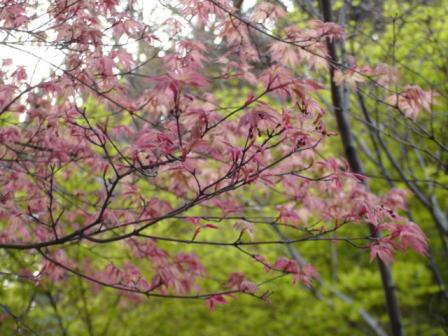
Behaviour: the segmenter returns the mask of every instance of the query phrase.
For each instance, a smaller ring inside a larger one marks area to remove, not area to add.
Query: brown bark
[[[338,60],[336,49],[336,45],[334,41],[328,39],[327,42],[329,55],[331,60],[330,69],[331,92],[332,98],[333,108],[337,123],[346,158],[349,163],[350,168],[352,172],[363,174],[364,172],[360,158],[355,147],[347,109],[343,108],[348,106],[348,104],[344,104],[343,97],[339,88],[334,81],[334,74]],[[378,259],[378,265],[380,272],[386,301],[386,305],[390,321],[392,336],[403,336],[403,331],[400,310],[394,282],[389,266]],[[332,11],[331,0],[321,0],[321,8],[323,15],[324,21],[328,22],[332,22]],[[376,236],[377,234],[374,226],[368,225],[372,236]],[[348,99],[347,95],[344,99]]]

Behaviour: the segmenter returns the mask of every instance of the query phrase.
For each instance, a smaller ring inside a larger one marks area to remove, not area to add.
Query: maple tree
[[[134,1],[56,1],[45,3],[7,0],[2,2],[0,12],[0,29],[5,46],[38,59],[52,70],[50,76],[34,82],[32,71],[4,57],[0,74],[1,158],[0,251],[20,250],[29,263],[10,272],[39,286],[49,281],[63,282],[70,277],[78,277],[91,285],[93,292],[109,286],[135,301],[150,297],[205,300],[210,310],[242,294],[269,301],[269,283],[283,276],[291,276],[291,282],[311,286],[320,279],[318,271],[312,264],[281,256],[271,260],[261,253],[259,247],[313,241],[341,241],[357,248],[369,250],[370,260],[378,258],[387,264],[393,261],[396,252],[411,249],[426,255],[426,237],[417,225],[404,216],[406,193],[395,188],[383,195],[375,195],[365,186],[366,177],[352,169],[345,159],[331,156],[326,149],[327,138],[338,135],[324,124],[326,109],[316,97],[329,87],[320,80],[322,72],[334,71],[334,84],[355,86],[370,83],[383,91],[384,99],[393,112],[415,120],[430,110],[435,94],[410,83],[402,83],[393,67],[382,64],[372,67],[357,64],[353,58],[346,64],[336,62],[329,54],[327,42],[344,39],[344,29],[335,23],[312,20],[303,28],[293,26],[275,30],[276,25],[285,13],[281,8],[268,2],[260,3],[250,17],[241,16],[232,1],[222,0],[179,0],[175,6],[178,16],[171,17],[159,27],[147,24],[143,18],[133,14],[140,4]],[[209,248],[234,248],[266,274],[256,279],[237,271],[223,276],[225,282],[214,281],[213,268],[202,265],[201,256],[187,251],[190,245],[203,245]],[[233,84],[248,87],[250,93],[231,106],[223,106],[215,94],[220,86]],[[182,29],[182,16],[213,33],[220,41],[207,43],[192,39]],[[77,249],[97,247],[113,250],[120,246],[120,256],[104,258],[93,253],[81,260],[75,257]],[[33,45],[60,50],[64,62],[58,64],[32,51]],[[287,231],[295,238],[257,238],[264,225]],[[374,233],[363,236],[337,235],[340,230],[364,224],[372,225]],[[127,46],[140,43],[153,52],[142,61],[137,52]],[[269,39],[267,48],[260,50],[254,42],[254,33]],[[131,84],[134,77],[139,77],[146,87],[137,92]],[[269,199],[278,194],[282,195],[282,204],[272,204]],[[141,74],[140,69],[152,65],[157,71]],[[175,248],[163,249],[161,242],[174,244]],[[226,51],[216,54],[217,43]]]

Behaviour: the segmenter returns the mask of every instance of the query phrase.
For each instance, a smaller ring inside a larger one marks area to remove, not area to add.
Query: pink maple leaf
[[[387,102],[394,105],[404,113],[404,115],[414,120],[415,121],[417,117],[422,111],[422,110],[431,111],[431,105],[433,101],[435,94],[431,91],[426,91],[422,90],[419,86],[415,85],[411,85],[406,87],[404,91],[400,94],[393,95],[387,98]]]
[[[371,262],[377,257],[382,260],[385,264],[389,264],[394,258],[394,251],[395,249],[392,241],[388,238],[387,238],[381,237],[383,238],[380,238],[369,246],[370,250],[370,260]]]
[[[208,308],[210,311],[214,311],[216,308],[216,306],[220,304],[223,305],[228,303],[226,299],[225,299],[223,295],[217,294],[219,295],[213,295],[206,299],[206,303]]]

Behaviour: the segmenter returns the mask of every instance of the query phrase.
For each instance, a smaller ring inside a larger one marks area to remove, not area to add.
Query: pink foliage
[[[44,6],[46,22],[39,21],[40,11],[29,1],[2,1],[0,17],[2,44],[15,48],[22,39],[61,53],[61,63],[45,54],[23,51],[50,67],[49,75],[39,79],[33,78],[29,68],[17,65],[15,59],[3,59],[0,74],[0,115],[7,121],[0,129],[0,249],[24,249],[42,281],[61,282],[72,275],[91,283],[96,291],[109,286],[133,299],[137,296],[186,297],[204,299],[211,311],[239,293],[267,300],[267,294],[259,294],[261,280],[233,269],[231,274],[222,274],[218,259],[206,264],[207,249],[190,251],[199,245],[206,248],[232,248],[248,261],[269,271],[263,276],[290,274],[293,282],[311,286],[320,276],[312,265],[281,256],[271,265],[255,246],[277,243],[276,238],[261,240],[266,235],[260,225],[277,225],[296,233],[298,241],[316,240],[345,226],[352,227],[366,222],[375,228],[379,238],[370,238],[370,258],[391,262],[397,251],[413,250],[426,254],[427,240],[419,227],[400,215],[406,204],[406,192],[395,189],[380,197],[368,191],[363,184],[366,177],[351,173],[345,160],[331,156],[326,147],[327,139],[336,134],[325,125],[326,108],[317,98],[319,91],[327,89],[320,70],[330,68],[326,42],[345,38],[343,28],[336,24],[314,20],[301,27],[285,27],[277,37],[264,30],[266,22],[276,27],[285,11],[269,2],[260,2],[251,15],[242,18],[230,0],[179,0],[176,13],[162,25],[131,15],[134,2],[123,0],[89,1],[52,1]],[[385,86],[398,83],[398,73],[384,64],[373,68],[350,59],[349,65],[335,69],[336,84],[360,85],[369,78],[376,78]],[[434,94],[411,84],[388,102],[413,119],[423,110],[430,110]],[[208,32],[214,39],[199,41],[182,32],[185,20],[197,27],[197,32]],[[225,103],[219,90],[243,86],[248,90],[233,95],[230,104]],[[270,38],[263,51],[252,40],[254,31]],[[84,261],[73,257],[81,246],[86,251]],[[209,282],[219,283],[222,287],[210,292]]]
[[[433,103],[435,94],[431,91],[425,91],[416,85],[410,85],[412,86],[407,86],[401,94],[397,94],[389,97],[388,102],[395,105],[399,109],[407,116],[415,121],[417,117],[422,111],[422,110],[431,111],[431,106]]]
[[[206,299],[207,308],[208,307],[210,311],[214,311],[215,310],[217,305],[223,305],[228,303],[228,302],[224,297],[223,295],[214,295]]]

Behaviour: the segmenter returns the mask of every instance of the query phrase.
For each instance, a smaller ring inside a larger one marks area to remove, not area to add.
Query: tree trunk
[[[363,174],[363,169],[360,158],[355,148],[347,110],[343,108],[349,104],[344,104],[342,95],[340,90],[334,81],[335,65],[339,63],[336,51],[336,46],[334,41],[327,39],[328,52],[331,60],[330,68],[331,91],[333,107],[338,127],[346,158],[352,172]],[[378,265],[380,272],[386,300],[386,304],[391,326],[392,336],[402,336],[403,334],[399,305],[395,286],[390,268],[380,260],[378,258]],[[332,11],[331,0],[321,0],[321,6],[324,22],[332,22]],[[369,225],[369,229],[373,237],[377,235],[374,225]]]

